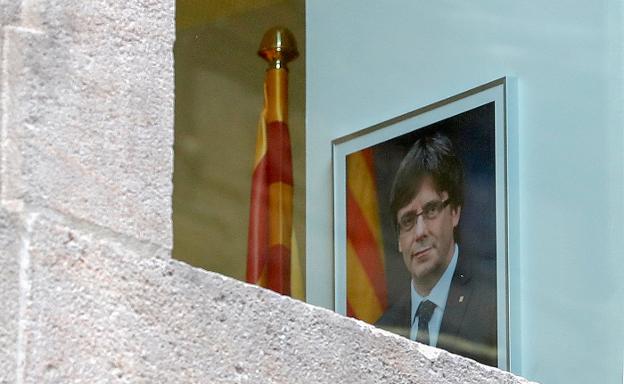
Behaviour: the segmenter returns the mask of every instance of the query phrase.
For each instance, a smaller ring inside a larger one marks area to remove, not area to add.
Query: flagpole
[[[269,69],[287,69],[287,63],[297,58],[299,54],[293,34],[286,28],[279,27],[274,27],[266,31],[263,37],[258,51],[258,55],[265,59],[269,64]]]
[[[287,28],[281,27],[273,27],[266,31],[261,41],[258,55],[264,59],[268,64],[265,76],[265,119],[267,124],[276,121],[288,123],[288,102],[287,98],[288,90],[288,71],[287,64],[297,58],[299,54],[294,36]]]

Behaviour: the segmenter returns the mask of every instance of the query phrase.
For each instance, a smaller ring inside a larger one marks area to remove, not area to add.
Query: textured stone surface
[[[172,45],[174,33],[173,2],[157,2],[149,1],[125,3],[112,1],[80,2],[39,2],[27,2],[23,7],[21,28],[7,27],[7,56],[6,68],[8,89],[4,91],[8,102],[6,151],[10,153],[3,180],[3,199],[23,199],[27,204],[44,206],[171,249],[171,179],[173,130],[173,76]]]
[[[521,383],[526,382],[511,375],[435,349],[419,345],[361,323],[219,275],[195,269],[176,261],[142,257],[115,240],[74,229],[62,219],[41,215],[34,222],[30,247],[32,287],[27,314],[25,383],[61,382],[83,383],[102,382],[155,383],[502,383]]]
[[[21,7],[21,1],[11,0],[0,0],[0,26],[2,26],[17,22],[19,18],[19,14]]]
[[[0,331],[0,383],[11,383],[15,381],[17,349],[19,306],[20,292],[19,286],[20,268],[19,252],[20,248],[20,229],[19,219],[14,215],[9,213],[3,209],[0,209]]]

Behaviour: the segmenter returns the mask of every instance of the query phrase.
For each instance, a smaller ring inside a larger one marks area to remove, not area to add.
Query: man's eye
[[[401,219],[400,224],[401,228],[405,229],[409,229],[413,225],[414,219],[413,215],[407,215],[409,216],[405,216]]]
[[[431,204],[427,204],[423,209],[423,212],[424,216],[430,218],[438,214],[438,204],[432,203]]]

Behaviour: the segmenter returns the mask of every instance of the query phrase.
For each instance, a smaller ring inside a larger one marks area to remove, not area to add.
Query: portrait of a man
[[[396,120],[377,129],[394,128],[393,124],[401,124],[400,134],[384,133],[386,140],[370,140],[370,145],[346,154],[345,197],[346,314],[418,342],[443,349],[491,366],[507,367],[506,282],[506,223],[504,195],[499,194],[505,183],[505,174],[500,173],[501,157],[504,152],[497,118],[499,111],[495,102],[487,102],[427,124],[410,126],[410,118]]]
[[[410,276],[408,292],[386,311],[376,324],[416,341],[448,350],[493,366],[497,365],[496,290],[491,267],[481,265],[483,258],[471,255],[471,251],[458,243],[455,233],[462,214],[464,177],[461,163],[449,138],[439,133],[419,137],[401,162],[391,188],[390,211],[397,236],[397,245],[405,267]]]

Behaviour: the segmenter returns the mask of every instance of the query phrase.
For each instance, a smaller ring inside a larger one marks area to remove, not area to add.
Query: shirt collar
[[[414,286],[413,279],[410,284],[411,290],[411,322],[413,325],[416,315],[416,311],[421,302],[425,300],[428,300],[432,302],[440,309],[442,313],[444,312],[453,275],[455,271],[458,257],[458,245],[455,244],[454,254],[444,273],[432,289],[428,296],[422,296],[418,294]]]

